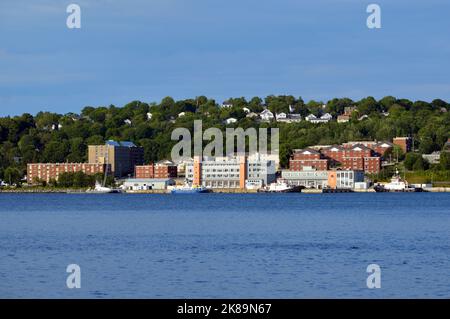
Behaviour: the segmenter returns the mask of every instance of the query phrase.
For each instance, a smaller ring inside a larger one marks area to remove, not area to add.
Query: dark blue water
[[[259,194],[251,195],[211,194],[189,195],[76,195],[50,194],[0,194],[0,298],[20,297],[105,298],[205,298],[218,297],[241,298],[366,297],[450,297],[450,194],[367,194]],[[368,289],[366,285],[366,267],[373,262],[381,266],[381,289]],[[68,289],[66,285],[66,266],[73,263],[81,266],[81,289]]]

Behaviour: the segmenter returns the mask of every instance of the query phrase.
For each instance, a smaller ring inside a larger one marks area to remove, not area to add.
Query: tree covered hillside
[[[26,163],[33,162],[83,162],[87,160],[87,145],[104,143],[105,140],[130,140],[145,148],[145,161],[150,162],[170,157],[171,148],[177,141],[171,141],[172,130],[177,127],[185,127],[192,130],[194,119],[203,119],[203,129],[214,126],[225,130],[224,120],[232,117],[238,120],[232,127],[280,127],[280,153],[282,165],[286,166],[291,149],[317,144],[329,144],[340,143],[352,140],[389,140],[397,136],[413,136],[416,147],[420,153],[429,153],[442,149],[450,134],[450,105],[444,101],[437,99],[431,102],[415,101],[386,97],[378,101],[371,97],[356,101],[346,98],[334,99],[327,102],[310,101],[306,103],[300,98],[289,96],[269,96],[263,99],[256,97],[248,101],[244,98],[233,98],[228,101],[233,107],[223,108],[213,100],[201,96],[196,98],[177,101],[170,97],[166,97],[159,103],[131,102],[122,107],[113,106],[85,107],[80,114],[71,113],[61,114],[42,112],[35,115],[25,114],[20,116],[0,118],[0,179],[13,174],[15,178],[25,175]],[[304,116],[311,114],[319,115],[328,112],[335,117],[343,113],[345,107],[356,106],[357,110],[352,113],[350,122],[338,123],[334,120],[325,124],[314,124],[304,121],[297,123],[260,123],[257,118],[248,118],[243,108],[248,108],[251,112],[259,113],[266,107],[275,113],[294,111]],[[360,119],[362,115],[368,115],[368,118]],[[186,115],[178,117],[182,111]]]

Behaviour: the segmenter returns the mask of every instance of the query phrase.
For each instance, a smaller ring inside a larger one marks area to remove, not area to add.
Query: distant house
[[[344,107],[344,115],[350,115],[355,111],[357,110],[357,107],[353,106],[349,106],[351,107]]]
[[[288,118],[287,118],[286,122],[292,123],[293,122],[300,122],[301,120],[301,114],[291,113],[293,114],[288,114]]]
[[[349,122],[350,118],[350,116],[348,115],[343,114],[345,115],[339,115],[337,118],[337,122],[340,123],[344,123]]]
[[[258,117],[258,114],[254,113],[255,112],[251,112],[247,114],[246,117],[249,118],[254,118]]]
[[[311,114],[305,117],[305,120],[315,124],[320,123],[325,123],[329,122],[332,118],[332,115],[328,113],[324,113],[320,118],[318,118],[313,114]]]
[[[252,112],[251,111],[249,108],[243,107],[242,110],[246,113],[248,114]]]
[[[306,121],[310,122],[317,119],[317,118],[314,114],[310,114],[306,116],[305,119]]]
[[[225,122],[227,125],[230,124],[236,123],[237,121],[237,119],[233,118],[228,118]]]
[[[430,154],[422,154],[423,159],[427,160],[430,164],[439,164],[440,162],[440,158],[441,152],[437,151]]]
[[[178,117],[182,117],[186,115],[186,113],[184,112],[180,112],[178,115]]]
[[[225,108],[229,108],[233,107],[233,104],[229,101],[224,101],[221,106],[221,107]]]
[[[151,120],[153,116],[152,113],[149,112],[145,115],[147,115],[147,119],[150,120]]]
[[[132,121],[129,119],[125,119],[124,122],[125,124],[130,125],[132,124]]]
[[[291,123],[300,122],[301,120],[301,115],[299,114],[292,114],[280,113],[276,115],[276,118],[278,122]]]
[[[276,115],[276,119],[279,120],[287,119],[287,114],[283,112],[281,113],[277,113]]]
[[[270,121],[274,119],[274,115],[270,110],[266,109],[264,110],[260,113],[261,120],[262,119],[264,121]]]

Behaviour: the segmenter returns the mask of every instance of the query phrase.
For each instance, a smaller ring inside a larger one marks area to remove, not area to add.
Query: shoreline
[[[0,193],[11,194],[81,194],[88,194],[85,189],[1,189]],[[304,189],[296,193],[311,194],[331,194],[354,193],[375,193],[375,189],[372,188],[368,189],[340,190],[335,190],[323,192],[321,189]],[[216,194],[268,194],[265,192],[259,192],[255,190],[227,189],[214,189],[209,193]],[[142,191],[126,191],[122,194],[165,194],[169,195],[171,194],[169,190],[144,190]],[[450,187],[434,187],[432,188],[424,188],[425,192],[434,193],[450,193]]]

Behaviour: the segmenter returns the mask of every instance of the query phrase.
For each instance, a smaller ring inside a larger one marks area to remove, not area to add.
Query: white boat
[[[406,180],[403,180],[399,174],[398,170],[396,170],[396,172],[391,179],[391,182],[388,183],[383,185],[378,184],[378,185],[374,187],[375,191],[378,192],[419,192],[423,190],[421,188],[417,188],[410,186]]]
[[[279,180],[275,183],[271,183],[265,190],[266,192],[270,192],[283,193],[295,192],[299,191],[299,187],[292,186],[288,185],[285,181]]]
[[[87,193],[98,194],[120,193],[122,193],[122,189],[116,189],[108,187],[106,187],[107,175],[108,172],[107,167],[108,159],[106,156],[104,175],[103,183],[101,184],[100,182],[96,181],[94,189],[90,189],[86,191]]]
[[[99,194],[116,193],[120,193],[121,191],[121,190],[103,186],[98,182],[96,182],[94,189],[91,189],[86,192],[88,193]]]
[[[172,194],[189,194],[204,193],[208,193],[210,190],[203,186],[193,186],[186,184],[185,184],[181,186],[176,186],[170,189],[170,190]]]

